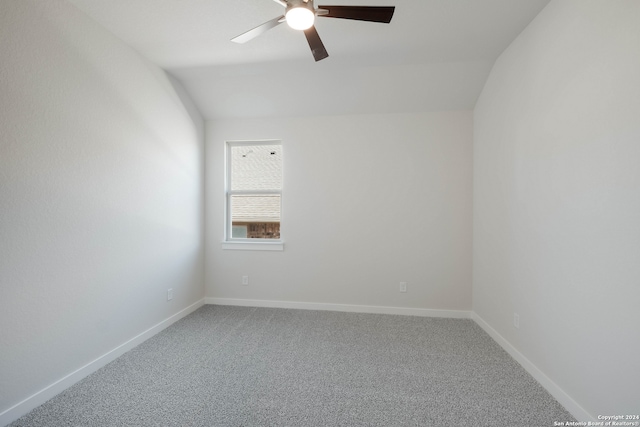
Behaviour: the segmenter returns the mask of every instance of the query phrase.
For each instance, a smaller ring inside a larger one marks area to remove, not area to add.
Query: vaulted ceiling
[[[472,109],[496,58],[542,9],[550,0],[316,0],[316,5],[345,5],[396,6],[394,17],[390,25],[339,19],[317,18],[316,26],[330,57],[315,63],[304,35],[282,24],[245,44],[232,43],[230,39],[264,22],[283,14],[284,8],[273,0],[69,0],[76,6],[146,57],[176,77],[188,91],[206,119],[407,112],[445,110]]]

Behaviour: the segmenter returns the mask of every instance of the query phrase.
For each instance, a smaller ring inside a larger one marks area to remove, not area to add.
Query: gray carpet
[[[309,426],[501,426],[553,426],[554,421],[574,421],[573,417],[481,329],[471,320],[244,307],[204,306],[16,421],[11,426]]]

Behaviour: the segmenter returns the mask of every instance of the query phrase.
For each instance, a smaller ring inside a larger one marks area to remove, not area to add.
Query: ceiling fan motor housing
[[[313,12],[315,15],[315,8],[314,10],[313,0],[287,0],[287,5],[286,9],[285,14],[291,10],[295,8],[301,7],[306,8]]]

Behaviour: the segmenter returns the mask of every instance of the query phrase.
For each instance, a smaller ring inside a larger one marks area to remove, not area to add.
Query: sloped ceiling
[[[283,8],[273,0],[68,0],[150,60],[166,70],[181,81],[206,119],[406,112],[467,109],[472,109],[496,58],[550,0],[316,0],[317,4],[397,6],[391,24],[380,24],[338,19],[317,18],[316,27],[330,55],[326,60],[314,62],[304,35],[283,24],[245,44],[231,43],[230,38],[284,13]]]

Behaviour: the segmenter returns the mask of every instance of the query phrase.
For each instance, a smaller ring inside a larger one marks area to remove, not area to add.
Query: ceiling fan
[[[285,7],[285,14],[264,23],[232,39],[235,43],[244,43],[252,39],[286,21],[291,28],[303,30],[315,60],[319,61],[329,56],[313,24],[316,16],[322,17],[347,19],[383,23],[389,23],[393,16],[395,7],[366,6],[319,6],[316,10],[312,0],[273,0]]]

